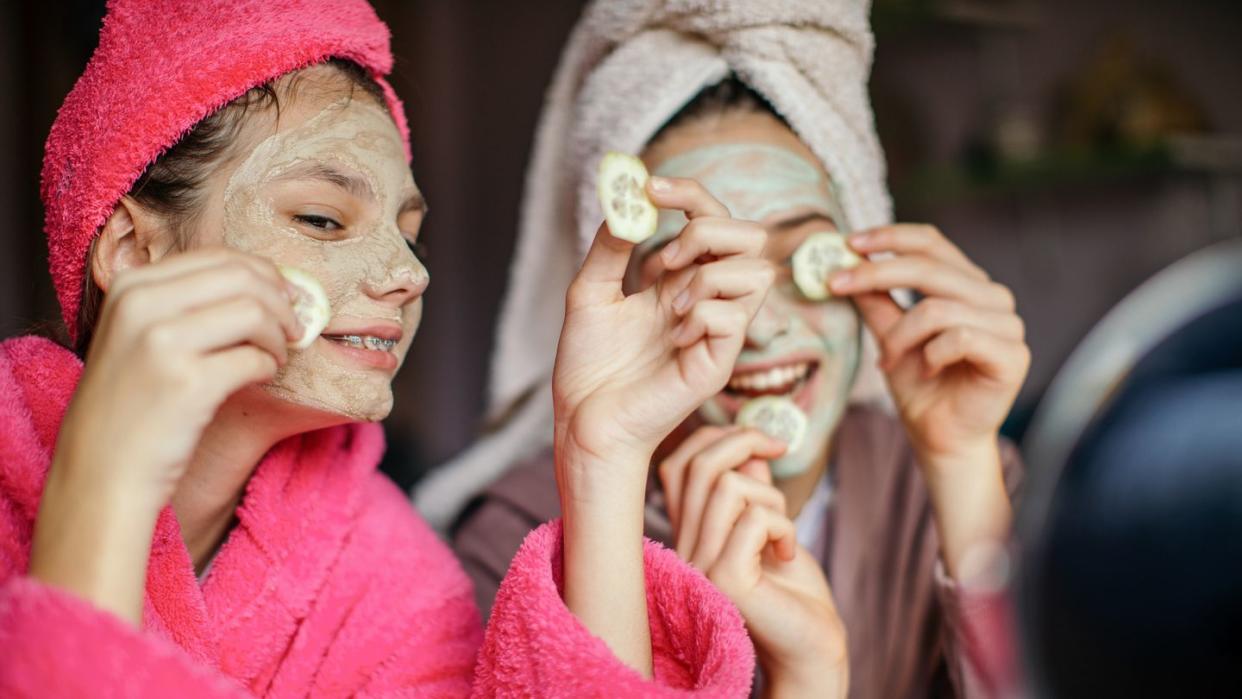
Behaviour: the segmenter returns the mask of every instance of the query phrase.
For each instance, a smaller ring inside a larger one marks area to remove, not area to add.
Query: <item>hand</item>
[[[66,416],[56,454],[74,461],[63,465],[98,470],[100,478],[146,495],[161,508],[170,497],[202,433],[222,403],[234,392],[249,384],[270,380],[286,359],[286,343],[299,332],[284,281],[270,261],[222,248],[189,252],[118,274],[107,294],[81,379]],[[77,457],[89,453],[89,461]]]
[[[850,245],[861,253],[892,252],[897,257],[864,263],[831,279],[832,291],[851,295],[882,349],[881,367],[911,438],[921,453],[932,458],[956,455],[995,440],[1026,376],[1031,354],[1024,341],[1025,326],[1015,311],[1014,297],[1006,287],[993,281],[934,227],[901,224],[870,230],[850,238]],[[925,297],[906,313],[888,295],[889,290],[912,287]]]
[[[829,280],[832,292],[852,295],[864,321],[878,340],[882,351],[881,366],[927,481],[944,560],[949,574],[962,581],[973,574],[964,564],[980,544],[1000,544],[1008,535],[1013,515],[1004,484],[998,443],[1000,426],[1011,408],[1029,368],[1030,352],[1024,341],[1025,326],[1016,313],[1013,295],[1006,287],[993,281],[934,227],[897,224],[850,237],[850,245],[861,253],[894,252],[894,258],[866,262]],[[925,295],[912,309],[903,312],[887,293],[896,288],[912,288]]]
[[[771,696],[844,697],[848,686],[847,635],[820,565],[795,539],[795,528],[787,515],[784,495],[773,485],[767,460],[782,455],[786,446],[756,430],[736,427],[702,427],[680,444],[658,467],[676,537],[677,554],[703,572],[733,601],[743,616],[754,640]]]
[[[282,278],[270,262],[230,250],[214,249],[187,253],[118,274],[108,292],[80,382],[64,418],[36,524],[30,574],[48,583],[58,585],[137,624],[140,619],[148,549],[157,514],[169,501],[202,434],[223,401],[245,385],[270,380],[286,358],[286,343],[299,332]]]
[[[690,222],[659,254],[665,273],[646,290],[626,296],[621,287],[634,245],[613,237],[602,225],[580,271],[567,292],[565,322],[559,344],[553,382],[558,444],[570,445],[597,460],[635,464],[640,472],[627,474],[628,480],[644,484],[650,457],[662,439],[703,402],[724,387],[743,343],[745,330],[761,304],[776,275],[772,265],[759,257],[767,240],[764,230],[757,224],[729,219],[727,209],[692,180],[652,178],[648,194],[657,206],[683,210]]]

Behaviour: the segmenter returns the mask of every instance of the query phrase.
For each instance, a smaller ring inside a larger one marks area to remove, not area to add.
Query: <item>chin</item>
[[[358,391],[352,396],[331,395],[288,387],[275,382],[264,386],[264,391],[286,405],[296,406],[306,412],[321,427],[350,422],[377,422],[387,417],[392,410],[393,400],[391,388],[387,386],[375,391]]]

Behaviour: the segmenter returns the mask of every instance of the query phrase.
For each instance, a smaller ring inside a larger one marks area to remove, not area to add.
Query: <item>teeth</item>
[[[767,391],[780,388],[788,390],[793,384],[802,379],[810,372],[810,362],[801,363],[736,375],[729,383],[729,388],[736,390]]]
[[[355,348],[382,351],[387,351],[392,349],[396,344],[395,340],[377,338],[372,336],[350,335],[340,335],[333,338],[342,343]]]

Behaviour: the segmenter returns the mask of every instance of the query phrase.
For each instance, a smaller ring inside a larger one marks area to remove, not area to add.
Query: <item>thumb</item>
[[[585,293],[589,299],[614,300],[622,295],[622,284],[635,244],[613,236],[606,223],[602,223],[598,230],[591,246],[573,284],[578,293]]]

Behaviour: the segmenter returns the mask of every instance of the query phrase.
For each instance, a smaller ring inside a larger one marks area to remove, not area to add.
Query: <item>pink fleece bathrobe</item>
[[[378,426],[355,424],[302,435],[277,445],[256,468],[237,513],[237,522],[200,583],[170,508],[163,510],[154,533],[141,631],[72,595],[27,578],[33,524],[62,416],[80,377],[81,364],[73,354],[42,338],[21,338],[0,343],[0,697],[118,696],[147,697],[304,696],[682,696],[687,689],[701,696],[744,696],[748,691],[754,655],[738,613],[708,582],[655,543],[646,546],[648,596],[656,678],[648,682],[622,664],[568,612],[559,595],[560,528],[553,522],[528,537],[499,593],[486,636],[482,633],[469,582],[447,549],[413,511],[404,495],[375,469],[384,444]]]

